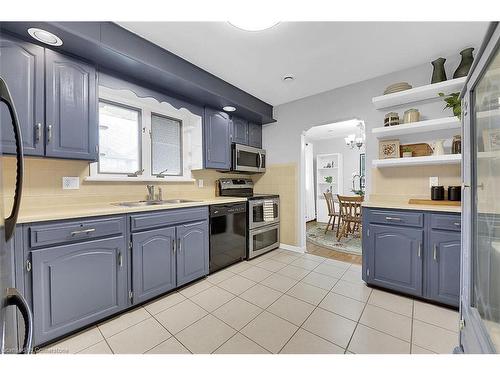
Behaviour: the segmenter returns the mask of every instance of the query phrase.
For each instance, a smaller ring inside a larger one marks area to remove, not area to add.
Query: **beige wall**
[[[280,218],[281,222],[280,229],[281,243],[296,246],[297,217],[298,207],[298,167],[296,163],[291,163],[287,164],[277,164],[266,166],[266,174],[255,178],[255,192],[260,193],[280,194]]]
[[[461,185],[461,169],[459,164],[455,165],[442,165],[420,166],[404,167],[382,168],[372,168],[372,181],[370,197],[374,196],[391,199],[392,198],[396,199],[400,197],[404,199],[413,198],[421,198],[430,199],[429,177],[436,176],[439,178],[439,185],[448,186],[457,186]]]

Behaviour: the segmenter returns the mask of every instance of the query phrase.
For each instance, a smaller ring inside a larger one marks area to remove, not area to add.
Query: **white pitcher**
[[[433,145],[432,150],[433,148],[433,155],[437,155],[436,156],[445,154],[444,147],[444,140],[436,140]]]

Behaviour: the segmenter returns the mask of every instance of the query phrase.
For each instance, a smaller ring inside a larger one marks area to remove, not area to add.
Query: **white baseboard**
[[[301,247],[289,245],[287,244],[280,243],[280,248],[283,249],[300,253],[305,253],[305,249]]]

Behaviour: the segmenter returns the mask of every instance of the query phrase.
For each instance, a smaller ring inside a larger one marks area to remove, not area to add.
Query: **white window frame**
[[[199,126],[199,130],[201,135],[201,117],[192,114],[184,108],[178,109],[165,102],[159,102],[155,99],[149,97],[145,98],[139,97],[129,90],[117,90],[99,86],[99,100],[110,102],[119,106],[130,107],[140,111],[141,141],[140,147],[141,151],[140,160],[140,165],[144,172],[136,177],[125,174],[99,173],[99,162],[95,162],[90,164],[88,181],[99,181],[110,182],[110,181],[145,182],[194,181],[192,177],[191,170],[196,169],[202,169],[201,155],[199,160],[192,160],[192,153],[188,149],[191,144],[191,137],[186,135],[188,128]],[[170,175],[166,174],[162,177],[157,175],[152,175],[152,156],[151,121],[152,115],[156,115],[180,121],[181,123],[181,163],[182,173],[179,175]]]

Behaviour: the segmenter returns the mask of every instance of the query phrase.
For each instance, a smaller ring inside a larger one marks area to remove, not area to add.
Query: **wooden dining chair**
[[[337,227],[337,231],[336,235],[338,238],[340,224],[341,220],[340,213],[336,212],[335,205],[335,200],[332,193],[330,192],[325,192],[327,193],[323,193],[325,198],[328,210],[328,214],[329,218],[325,231],[325,235],[326,234],[330,225],[331,225],[331,230],[334,230],[335,224],[336,223],[338,217]]]
[[[337,195],[340,207],[340,217],[342,222],[342,226],[339,233],[337,231],[337,240],[340,240],[341,237],[347,237],[347,233],[353,233],[357,231],[361,232],[362,219],[361,208],[361,204],[364,198],[361,196],[343,196]]]

